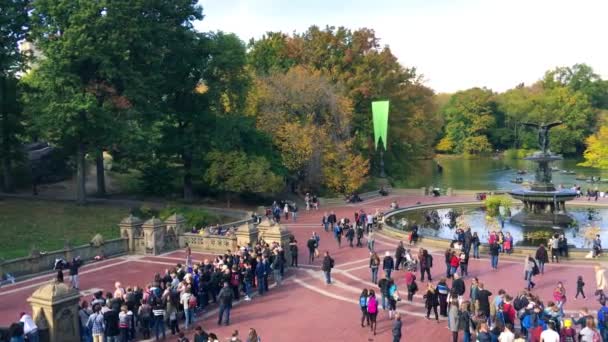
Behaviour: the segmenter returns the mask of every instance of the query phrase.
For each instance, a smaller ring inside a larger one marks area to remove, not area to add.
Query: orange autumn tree
[[[318,189],[323,187],[342,193],[348,189],[354,191],[364,183],[369,167],[369,161],[355,153],[351,139],[351,125],[353,109],[352,102],[342,94],[342,90],[319,71],[309,67],[297,66],[284,72],[276,71],[266,75],[258,75],[254,80],[254,85],[247,102],[248,113],[256,118],[257,127],[271,136],[275,146],[280,153],[283,165],[289,172],[289,181],[307,189]],[[365,170],[356,176],[348,175],[342,169]],[[344,180],[338,180],[347,177],[350,184],[346,185]]]

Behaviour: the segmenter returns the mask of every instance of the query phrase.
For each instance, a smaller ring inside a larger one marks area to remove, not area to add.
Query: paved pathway
[[[360,311],[358,307],[358,297],[363,287],[376,288],[370,281],[367,248],[350,248],[345,243],[339,248],[330,233],[325,233],[320,225],[324,207],[317,211],[301,211],[297,222],[286,222],[287,227],[293,232],[299,242],[301,268],[287,270],[287,279],[280,288],[275,288],[262,297],[255,297],[253,301],[240,303],[233,309],[230,327],[217,327],[216,322],[216,313],[213,309],[198,319],[205,330],[214,332],[224,340],[237,328],[244,336],[251,327],[255,327],[264,341],[390,341],[391,322],[386,313],[381,312],[378,319],[377,336],[373,336],[368,329],[359,327]],[[146,284],[155,273],[182,261],[184,257],[182,250],[153,257],[120,257],[84,266],[81,271],[81,286],[86,296],[97,289],[111,289],[115,280],[119,280],[125,285]],[[591,294],[594,281],[592,265],[588,263],[547,264],[545,275],[537,277],[537,291],[544,299],[550,299],[553,287],[557,281],[563,280],[569,295],[568,312],[575,313],[583,307],[596,308],[596,304],[591,299],[575,301],[572,296],[575,289],[576,276],[582,275],[588,284],[586,293]],[[498,271],[491,271],[488,258],[471,261],[469,267],[470,275],[480,278],[493,293],[502,288],[513,295],[524,288],[522,257],[500,259]],[[404,341],[446,341],[450,337],[444,321],[437,322],[425,320],[422,298],[419,294],[412,303],[403,301],[398,304],[398,310],[403,314],[404,328]],[[30,311],[25,299],[39,286],[53,277],[46,275],[0,288],[0,324],[5,325],[16,319],[19,311]],[[361,208],[368,211],[386,210],[393,199],[397,200],[402,207],[417,204],[473,201],[470,196],[441,197],[435,198],[416,196],[389,196],[358,204],[341,206],[332,208],[338,217],[352,217],[355,211]],[[336,267],[333,272],[334,285],[325,285],[320,267],[321,260],[308,264],[305,243],[314,230],[321,235],[320,251],[328,250],[336,261]],[[376,234],[376,250],[381,253],[388,250],[393,254],[398,240]],[[442,251],[431,251],[435,254],[433,274],[435,281],[446,271],[442,261]],[[403,271],[393,273],[403,294],[405,290]],[[196,261],[210,256],[200,253],[193,253]]]

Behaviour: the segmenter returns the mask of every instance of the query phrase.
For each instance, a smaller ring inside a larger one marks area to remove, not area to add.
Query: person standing
[[[93,313],[89,317],[86,326],[91,328],[92,340],[94,342],[104,342],[104,318],[100,311],[101,311],[101,305],[96,303],[93,307]]]
[[[196,301],[196,297],[192,295],[191,290],[188,286],[181,295],[180,298],[180,302],[183,306],[185,322],[185,329],[188,330],[190,326],[194,323],[194,310],[197,305]]]
[[[558,234],[556,234],[550,239],[549,244],[551,251],[551,262],[554,262],[559,263],[559,243]]]
[[[258,293],[259,295],[263,295],[265,291],[266,286],[265,282],[266,276],[266,267],[263,262],[261,257],[257,256],[257,262],[255,272],[257,285]]]
[[[405,249],[402,241],[400,241],[395,251],[395,270],[399,270],[399,269],[403,262],[405,253]]]
[[[311,265],[314,261],[316,248],[318,247],[317,245],[317,241],[315,238],[314,233],[308,241],[307,240],[307,245],[309,252],[309,262]]]
[[[365,327],[365,323],[367,323],[367,325],[370,325],[370,321],[369,316],[367,311],[368,295],[368,291],[367,289],[363,289],[361,295],[360,293],[359,302],[360,308],[362,313],[361,322],[361,327]]]
[[[113,302],[116,304],[112,304],[112,308],[103,314],[104,320],[104,326],[105,328],[104,335],[106,339],[106,342],[119,342],[119,336],[120,332],[119,327],[119,314],[117,306],[118,302]]]
[[[457,295],[458,303],[462,303],[464,294],[465,294],[466,290],[466,286],[464,280],[456,273],[455,273],[453,278],[452,285],[452,289],[453,293]]]
[[[395,265],[394,261],[389,251],[385,251],[385,256],[383,260],[383,269],[385,273],[385,277],[387,278],[391,278],[391,274],[393,269]]]
[[[326,284],[331,284],[331,271],[334,266],[334,261],[330,256],[329,252],[327,251],[326,250],[322,266],[322,271],[324,272],[325,276]]]
[[[540,245],[536,252],[535,258],[538,264],[538,266],[540,274],[544,274],[544,267],[545,263],[549,262],[547,250],[545,249],[544,244],[540,244]]]
[[[281,286],[282,282],[282,279],[281,270],[283,267],[283,260],[277,248],[274,253],[274,257],[271,266],[273,273],[274,279],[277,286]]]
[[[605,300],[605,294],[607,283],[607,281],[605,275],[605,269],[601,267],[599,263],[594,266],[594,267],[596,282],[596,291],[595,293],[599,298],[600,303],[601,301]]]
[[[458,324],[459,309],[458,302],[456,298],[452,298],[450,302],[448,313],[448,328],[452,334],[452,342],[458,342],[458,333],[459,329]]]
[[[362,226],[358,225],[356,225],[356,235],[357,241],[356,246],[359,247],[363,247],[361,240],[362,240],[364,231],[363,230]]]
[[[378,282],[378,271],[380,263],[380,260],[377,254],[375,252],[371,254],[370,259],[369,267],[371,271],[371,276],[372,280],[371,281],[375,284],[379,283]]]
[[[70,281],[72,288],[77,289],[79,289],[79,275],[78,273],[82,263],[80,256],[76,256],[78,257],[73,258],[72,262],[69,263],[69,269]]]
[[[338,247],[341,248],[342,229],[342,227],[338,224],[334,226],[333,230],[334,236],[338,244]]]
[[[355,234],[354,229],[352,226],[350,227],[347,226],[345,235],[349,244],[350,248],[354,247],[353,241],[354,241]]]
[[[230,322],[230,313],[232,306],[233,296],[233,292],[230,288],[228,282],[224,282],[223,288],[220,291],[219,296],[218,294],[219,308],[218,325],[222,325],[222,321],[225,316],[224,323],[227,327]]]
[[[497,270],[498,268],[498,261],[500,250],[500,245],[496,242],[495,242],[490,245],[490,247],[491,265],[492,269]]]
[[[477,297],[476,310],[482,312],[486,318],[490,318],[490,305],[489,300],[492,295],[491,291],[486,290],[483,282],[479,282],[478,285]]]
[[[373,333],[375,336],[376,334],[377,319],[378,309],[378,303],[375,294],[374,290],[370,290],[367,305],[367,310],[370,322],[370,329]]]
[[[298,208],[296,203],[294,202],[291,208],[292,212],[291,211],[292,217],[293,222],[296,222],[297,218]]]
[[[419,253],[418,254],[418,260],[420,265],[421,281],[424,282],[425,280],[425,273],[426,273],[428,277],[428,281],[431,282],[432,280],[430,270],[431,269],[433,265],[432,263],[433,259],[430,253],[425,249],[421,249]]]
[[[289,245],[291,257],[291,267],[298,267],[298,248],[297,241],[293,235],[289,244]]]
[[[323,227],[326,233],[327,231],[328,233],[329,225],[329,217],[327,213],[327,212],[323,215],[322,219],[322,223],[321,221]]]
[[[425,306],[427,310],[426,319],[430,319],[430,315],[432,309],[433,310],[435,315],[435,319],[439,322],[437,307],[439,304],[437,294],[433,285],[431,282],[429,282],[427,288],[426,294],[424,296],[425,302]]]
[[[396,313],[394,322],[393,323],[392,330],[393,342],[399,342],[401,339],[402,334],[401,329],[402,331],[402,326],[401,315],[398,313]]]
[[[328,217],[327,220],[329,224],[329,228],[333,230],[335,225],[337,221],[337,218],[334,212],[332,211]]]
[[[447,298],[450,290],[446,282],[446,278],[442,278],[438,283],[436,289],[440,310],[440,315],[446,317],[448,316],[447,309]]]
[[[585,284],[582,276],[578,276],[577,279],[577,289],[575,297],[575,301],[578,298],[579,294],[582,295],[583,299],[586,299],[586,297],[584,293],[584,286]]]
[[[540,342],[558,342],[560,341],[560,337],[558,333],[557,334],[555,324],[554,322],[550,320],[547,324],[547,329],[543,331],[542,332],[540,336]]]
[[[474,232],[471,240],[471,244],[473,248],[473,256],[475,259],[479,259],[479,247],[481,243],[478,235],[477,232]]]
[[[471,311],[470,302],[465,301],[460,304],[460,310],[458,314],[458,329],[463,331],[463,342],[470,342],[471,340],[472,321],[471,316]]]
[[[599,330],[601,335],[603,339],[603,341],[608,341],[608,306],[606,306],[606,302],[605,299],[599,302],[601,306],[597,314]]]

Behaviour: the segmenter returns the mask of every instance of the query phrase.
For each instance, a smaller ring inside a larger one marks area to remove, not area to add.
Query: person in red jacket
[[[515,324],[516,312],[512,303],[513,298],[510,295],[506,294],[504,298],[503,305],[503,314],[506,322],[508,323]]]
[[[450,258],[450,276],[453,277],[454,273],[455,275],[460,264],[460,259],[456,254],[454,250]]]

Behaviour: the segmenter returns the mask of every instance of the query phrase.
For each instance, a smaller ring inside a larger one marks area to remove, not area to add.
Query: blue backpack
[[[365,296],[361,296],[359,302],[361,308],[363,308],[367,306],[367,298]]]

